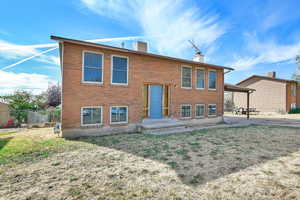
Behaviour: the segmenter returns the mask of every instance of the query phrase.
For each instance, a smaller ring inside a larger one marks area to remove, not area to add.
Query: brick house
[[[182,121],[192,121],[197,124],[206,123],[216,123],[223,120],[224,76],[224,70],[234,70],[231,68],[154,54],[147,52],[147,43],[137,42],[136,49],[132,50],[59,37],[51,36],[51,39],[58,41],[60,46],[60,55],[62,75],[62,137],[69,137],[83,135],[100,135],[109,133],[128,132],[134,132],[139,130],[139,124],[148,119],[158,120],[163,119],[176,119]]]
[[[276,72],[269,72],[267,76],[254,75],[236,84],[239,86],[251,88],[257,90],[251,95],[250,100],[250,107],[258,110],[262,112],[288,112],[293,108],[300,107],[300,87],[298,86],[296,81],[292,80],[281,79],[276,77]],[[246,107],[246,95],[240,94],[235,92],[233,96],[234,103],[236,107]]]

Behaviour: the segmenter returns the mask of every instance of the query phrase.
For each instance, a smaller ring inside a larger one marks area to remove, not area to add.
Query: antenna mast
[[[202,55],[202,53],[200,49],[196,46],[193,40],[188,40],[192,46],[195,50],[196,53],[198,53]]]

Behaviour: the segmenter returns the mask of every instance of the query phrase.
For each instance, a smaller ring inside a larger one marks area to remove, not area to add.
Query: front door
[[[162,107],[163,87],[160,85],[150,85],[150,113],[149,117],[152,118],[162,118]]]

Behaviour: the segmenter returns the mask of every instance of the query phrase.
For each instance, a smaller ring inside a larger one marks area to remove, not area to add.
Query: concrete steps
[[[162,135],[166,134],[179,133],[192,131],[196,130],[205,129],[213,126],[217,124],[204,123],[204,124],[199,123],[199,121],[185,120],[184,121],[173,119],[161,119],[157,120],[149,119],[145,119],[139,126],[141,133],[145,134]]]

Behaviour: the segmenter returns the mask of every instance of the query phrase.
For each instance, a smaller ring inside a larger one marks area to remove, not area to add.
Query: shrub
[[[289,112],[289,114],[300,114],[300,108],[294,108],[296,109],[291,109]]]

